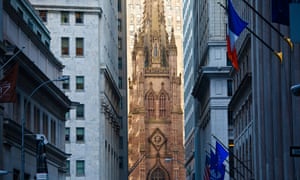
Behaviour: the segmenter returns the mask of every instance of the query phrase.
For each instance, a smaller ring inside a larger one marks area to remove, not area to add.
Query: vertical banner
[[[289,9],[290,11],[290,36],[292,41],[298,43],[300,43],[300,23],[299,19],[300,15],[300,3],[290,3]]]

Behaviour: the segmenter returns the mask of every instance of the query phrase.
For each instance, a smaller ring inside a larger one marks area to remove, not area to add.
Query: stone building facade
[[[132,53],[132,77],[129,78],[129,113],[128,120],[129,146],[128,150],[129,172],[129,179],[138,179],[142,180],[155,178],[168,180],[173,179],[185,179],[183,139],[183,113],[181,105],[181,75],[177,71],[177,47],[175,41],[174,31],[172,30],[170,36],[166,30],[166,25],[164,13],[164,5],[162,0],[144,1],[143,23],[139,32],[135,36],[134,45]]]

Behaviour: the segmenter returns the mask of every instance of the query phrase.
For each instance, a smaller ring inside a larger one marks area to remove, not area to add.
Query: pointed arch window
[[[160,168],[156,168],[151,174],[150,180],[165,180],[165,172]]]
[[[167,106],[167,97],[165,93],[161,93],[163,94],[160,94],[159,99],[159,117],[163,118],[166,117],[167,113],[166,104]]]
[[[151,93],[147,96],[147,110],[148,118],[153,118],[155,115],[155,107],[154,109],[155,105],[154,99],[154,95],[155,94]]]

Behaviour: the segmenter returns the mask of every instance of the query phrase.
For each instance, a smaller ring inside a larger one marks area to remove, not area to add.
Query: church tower
[[[150,180],[154,179],[167,180],[181,180],[185,179],[184,159],[183,138],[183,116],[181,94],[181,75],[177,71],[177,48],[175,42],[174,30],[169,36],[166,30],[166,26],[163,0],[145,0],[144,5],[143,18],[143,22],[139,32],[135,34],[134,47],[132,53],[132,75],[129,79],[129,104],[128,129],[129,145],[128,149],[129,157],[129,180]]]

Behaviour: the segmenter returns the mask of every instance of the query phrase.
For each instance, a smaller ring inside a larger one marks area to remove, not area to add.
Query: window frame
[[[61,55],[64,56],[69,56],[70,54],[70,38],[68,37],[61,37]]]
[[[85,176],[85,161],[83,160],[76,160],[76,176]],[[78,172],[81,170],[83,172]]]
[[[84,22],[84,13],[82,12],[75,12],[75,23],[78,24],[83,24]]]
[[[61,24],[69,24],[70,23],[70,19],[69,15],[70,17],[69,13],[70,15],[69,11],[61,11],[60,16],[61,14],[61,16],[60,20]]]
[[[48,19],[48,11],[46,10],[39,10],[39,17],[40,17],[42,21],[46,23]]]
[[[76,119],[84,119],[84,113],[85,115],[84,108],[85,110],[84,104],[78,104],[76,108]],[[81,113],[80,111],[81,109]]]
[[[85,141],[85,131],[84,127],[77,127],[76,130],[76,141],[77,143],[81,143]],[[79,133],[82,132],[81,134]]]
[[[82,37],[76,37],[75,42],[76,40],[75,45],[75,50],[76,56],[84,56],[84,38]],[[82,47],[79,46],[81,45]]]

